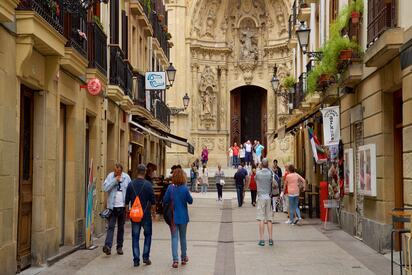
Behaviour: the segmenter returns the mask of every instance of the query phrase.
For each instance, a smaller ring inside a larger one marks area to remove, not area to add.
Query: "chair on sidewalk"
[[[402,239],[402,234],[409,233],[410,233],[410,229],[404,228],[404,224],[406,223],[410,223],[411,219],[410,215],[405,215],[405,211],[412,211],[412,208],[408,207],[410,208],[393,208],[392,211],[392,220],[391,241],[391,274],[393,275],[393,266],[394,260],[393,262],[394,242],[394,236],[396,233],[398,237],[398,241]],[[400,272],[401,275],[403,274],[402,251],[402,242],[399,242],[400,246],[399,250]],[[402,224],[402,228],[396,228],[394,227],[398,224]]]

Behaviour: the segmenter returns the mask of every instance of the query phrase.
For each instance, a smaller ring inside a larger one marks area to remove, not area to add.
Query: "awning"
[[[284,129],[279,129],[275,132],[274,137],[275,140],[279,135],[280,133],[284,131],[285,134],[289,133],[291,131],[297,126],[307,120],[313,117],[320,110],[321,106],[321,104],[318,104],[317,106],[312,109],[307,113],[296,118],[290,121],[284,126],[283,125]]]
[[[193,147],[189,142],[188,144],[187,139],[178,136],[159,130],[154,130],[149,127],[146,127],[134,121],[130,117],[129,123],[134,126],[166,142],[167,143],[171,143],[182,146],[188,148],[188,152],[191,153],[191,148]],[[159,133],[155,132],[158,131]]]

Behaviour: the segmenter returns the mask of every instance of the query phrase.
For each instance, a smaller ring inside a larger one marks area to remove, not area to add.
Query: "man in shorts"
[[[259,222],[259,233],[260,239],[258,244],[261,246],[265,246],[264,235],[264,226],[266,221],[269,238],[269,245],[272,246],[273,244],[273,240],[272,227],[273,229],[272,220],[273,214],[271,206],[271,195],[274,182],[273,178],[273,174],[269,167],[269,163],[268,159],[264,158],[261,163],[262,169],[257,171],[255,179],[257,186],[257,216],[256,218]]]

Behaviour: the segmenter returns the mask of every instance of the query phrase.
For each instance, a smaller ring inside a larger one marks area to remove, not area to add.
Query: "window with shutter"
[[[111,0],[110,3],[110,43],[113,44],[119,44],[119,1],[117,0]]]
[[[124,55],[125,59],[128,59],[128,16],[126,15],[126,11],[122,10],[122,48]]]

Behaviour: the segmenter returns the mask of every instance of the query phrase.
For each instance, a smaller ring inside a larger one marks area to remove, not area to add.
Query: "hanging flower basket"
[[[359,23],[360,13],[356,11],[352,11],[351,16],[351,22],[355,24]]]
[[[353,54],[353,50],[351,49],[346,49],[348,50],[344,50],[340,51],[339,60],[343,61],[347,61],[352,59]]]

